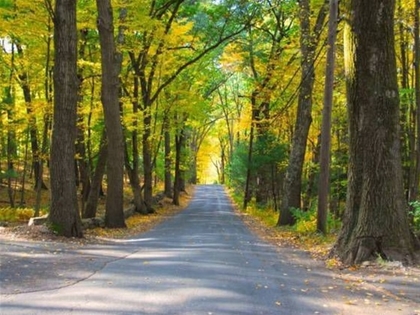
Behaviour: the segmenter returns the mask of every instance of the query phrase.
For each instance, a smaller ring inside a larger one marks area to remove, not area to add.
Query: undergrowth
[[[329,215],[328,222],[329,231],[325,236],[321,233],[317,232],[316,215],[316,210],[303,211],[299,209],[293,209],[292,213],[296,220],[295,226],[277,226],[279,215],[278,211],[274,211],[272,208],[259,206],[251,202],[245,210],[241,207],[242,203],[242,196],[235,194],[231,191],[228,192],[237,208],[241,213],[252,217],[260,223],[259,236],[278,245],[278,244],[297,247],[309,251],[314,258],[327,259],[328,254],[336,238],[336,234],[340,227],[340,222]],[[327,266],[332,267],[336,265],[336,262],[332,260],[327,260]]]
[[[420,232],[420,201],[412,201],[414,202],[410,202],[410,211],[409,213],[412,218],[412,222],[414,230],[415,230],[418,232]]]
[[[18,223],[27,221],[34,216],[35,212],[33,208],[22,208],[2,207],[4,208],[0,208],[0,222]],[[44,215],[46,213],[42,211],[41,211],[40,215]]]

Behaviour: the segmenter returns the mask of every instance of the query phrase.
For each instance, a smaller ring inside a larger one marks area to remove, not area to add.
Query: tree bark
[[[165,112],[164,120],[163,125],[164,123],[164,151],[165,159],[164,182],[164,193],[167,198],[171,198],[172,196],[172,182],[171,167],[172,163],[171,152],[170,127],[170,123],[168,114],[166,113]]]
[[[144,103],[143,116],[143,122],[144,128],[142,138],[143,167],[144,175],[144,201],[148,212],[152,213],[154,210],[152,206],[153,194],[153,174],[152,151],[151,138],[152,118],[151,114],[152,106],[151,102],[147,99]]]
[[[104,131],[102,138],[101,144],[95,169],[94,170],[91,182],[90,187],[83,212],[83,218],[92,218],[96,217],[97,207],[99,199],[101,188],[103,176],[104,175],[107,161],[107,156],[108,154],[107,151],[106,134]]]
[[[300,3],[300,15],[301,37],[300,41],[302,57],[301,66],[302,70],[301,79],[301,84],[299,92],[297,115],[290,153],[288,166],[284,182],[283,189],[282,200],[278,225],[293,225],[295,222],[290,210],[293,208],[301,208],[302,172],[309,130],[312,120],[311,114],[312,108],[312,92],[315,79],[314,67],[315,53],[317,43],[317,39],[324,23],[326,10],[326,4],[321,9],[314,30],[313,35],[310,29],[310,15],[311,13],[309,0],[302,0]]]
[[[173,204],[179,206],[180,202],[179,200],[180,194],[181,191],[185,191],[185,184],[183,181],[183,173],[181,169],[181,166],[182,150],[185,144],[185,133],[183,127],[179,132],[179,134],[175,136],[175,174],[173,192]]]
[[[97,0],[98,16],[97,22],[98,26],[101,49],[102,81],[101,98],[104,110],[105,124],[107,132],[108,144],[107,177],[107,192],[105,222],[106,227],[113,228],[117,228],[126,227],[124,219],[123,204],[123,187],[124,165],[124,151],[122,127],[120,118],[119,99],[118,95],[119,91],[119,73],[122,55],[116,51],[114,36],[113,15],[110,0]]]
[[[327,59],[325,83],[324,100],[324,105],[322,115],[321,147],[320,152],[320,168],[319,191],[318,200],[317,223],[317,230],[324,234],[327,234],[327,224],[330,178],[330,161],[331,139],[331,117],[333,102],[334,76],[335,60],[335,46],[337,27],[338,0],[330,0],[329,28],[328,33],[328,44]]]
[[[414,68],[415,102],[415,122],[414,126],[417,126],[417,134],[413,137],[416,139],[415,142],[414,158],[411,160],[414,165],[414,175],[411,179],[409,186],[409,200],[413,201],[417,200],[419,194],[420,184],[420,2],[417,0],[415,2],[414,25]]]
[[[68,237],[83,237],[81,222],[78,207],[77,194],[75,182],[74,164],[76,133],[77,105],[77,90],[78,86],[77,73],[77,39],[76,16],[76,1],[70,0],[57,0],[55,4],[55,15],[54,19],[55,29],[54,35],[55,51],[54,82],[54,125],[52,135],[50,174],[51,180],[51,204],[49,218],[50,227],[58,234]]]
[[[394,40],[394,27],[393,23],[395,0],[370,1],[350,0],[346,4],[350,23],[346,28],[346,75],[348,87],[348,108],[350,132],[350,147],[347,201],[342,230],[332,251],[346,264],[357,264],[370,259],[376,259],[378,255],[385,259],[397,259],[407,263],[411,262],[415,245],[414,237],[410,232],[403,189],[400,144],[399,115],[399,105]]]
[[[78,156],[76,163],[78,171],[78,177],[79,179],[77,183],[78,187],[81,183],[81,191],[82,211],[83,217],[85,212],[85,202],[87,201],[90,191],[91,181],[90,177],[91,173],[90,165],[92,164],[87,155],[85,133],[87,127],[85,124],[85,114],[83,111],[83,99],[84,97],[82,89],[84,77],[83,67],[78,67],[78,77],[80,81],[78,93],[78,107],[77,130],[76,155]],[[83,60],[85,59],[85,54],[88,31],[87,29],[82,29],[79,33],[81,38],[81,42],[79,50],[79,58]]]

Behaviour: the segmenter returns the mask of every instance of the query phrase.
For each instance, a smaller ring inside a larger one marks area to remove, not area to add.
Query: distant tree
[[[346,58],[348,62],[346,72],[348,88],[348,109],[350,132],[350,147],[347,201],[343,226],[332,253],[338,255],[345,264],[355,264],[380,256],[385,259],[392,258],[402,259],[409,263],[412,259],[415,246],[415,239],[410,232],[403,189],[400,144],[399,113],[399,104],[394,39],[394,0],[369,1],[357,0],[348,0],[346,4],[350,24],[346,26]]]
[[[76,16],[76,1],[70,0],[57,0],[55,4],[54,19],[55,30],[54,35],[55,55],[54,78],[54,107],[52,139],[50,163],[51,189],[51,203],[49,219],[50,226],[57,234],[69,237],[83,237],[82,229],[78,206],[74,165],[76,134],[77,104],[77,91],[78,87],[77,70],[77,39]]]

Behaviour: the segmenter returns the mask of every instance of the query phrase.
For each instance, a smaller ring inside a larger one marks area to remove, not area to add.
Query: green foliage
[[[297,232],[305,234],[310,233],[315,233],[317,230],[317,212],[315,208],[308,210],[310,211],[305,211],[296,208],[292,208],[291,211],[293,216],[296,220],[296,224],[295,224],[294,228]],[[328,212],[327,225],[329,232],[337,230],[340,226],[340,221],[336,219]]]
[[[239,193],[243,191],[243,187],[245,186],[247,169],[248,165],[248,147],[246,142],[240,141],[235,147],[232,153],[232,158],[226,172],[228,176],[229,186],[234,189],[235,193]]]
[[[303,211],[297,208],[293,208],[292,207],[291,212],[293,216],[296,220],[296,223],[294,227],[297,232],[305,233],[316,232],[316,212],[312,210],[308,211]]]
[[[286,160],[287,149],[285,144],[279,143],[275,136],[270,133],[266,133],[258,138],[255,144],[254,166],[257,170],[262,167],[267,166],[265,165],[280,164]]]
[[[278,212],[273,210],[273,209],[265,206],[261,206],[254,203],[248,205],[247,210],[243,210],[248,214],[262,222],[267,226],[272,227],[276,226],[278,218]],[[234,202],[238,207],[242,204],[243,200],[243,193],[235,193],[234,191],[230,191],[229,195],[231,196]]]
[[[17,178],[19,177],[19,175],[17,171],[13,169],[11,169],[4,171],[0,171],[0,179]]]
[[[232,158],[228,167],[227,172],[230,186],[234,188],[235,192],[242,191],[245,185],[246,179],[247,168],[250,167],[252,174],[262,174],[263,170],[267,170],[267,166],[272,166],[277,169],[286,159],[286,146],[275,139],[274,135],[268,133],[261,136],[255,143],[252,158],[251,165],[249,165],[248,156],[248,141],[242,141],[236,145],[233,151]]]
[[[414,201],[409,203],[410,207],[409,215],[413,217],[413,225],[415,230],[420,231],[420,201]]]
[[[250,205],[247,209],[247,213],[248,213],[254,217],[258,218],[260,221],[264,222],[266,226],[276,226],[278,219],[278,212],[273,210],[273,209],[262,206],[254,205]]]

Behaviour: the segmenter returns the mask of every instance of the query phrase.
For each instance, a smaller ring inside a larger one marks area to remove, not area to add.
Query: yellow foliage
[[[219,62],[223,69],[230,72],[240,72],[244,70],[245,55],[244,51],[236,43],[232,43],[226,47],[221,58],[220,58]]]
[[[0,221],[13,222],[22,222],[27,221],[32,217],[34,216],[34,210],[31,208],[16,208],[6,207],[4,208],[0,208]]]
[[[312,233],[316,231],[317,227],[317,220],[315,212],[313,212],[308,219],[309,220],[299,220],[296,224],[296,231],[299,233]]]

